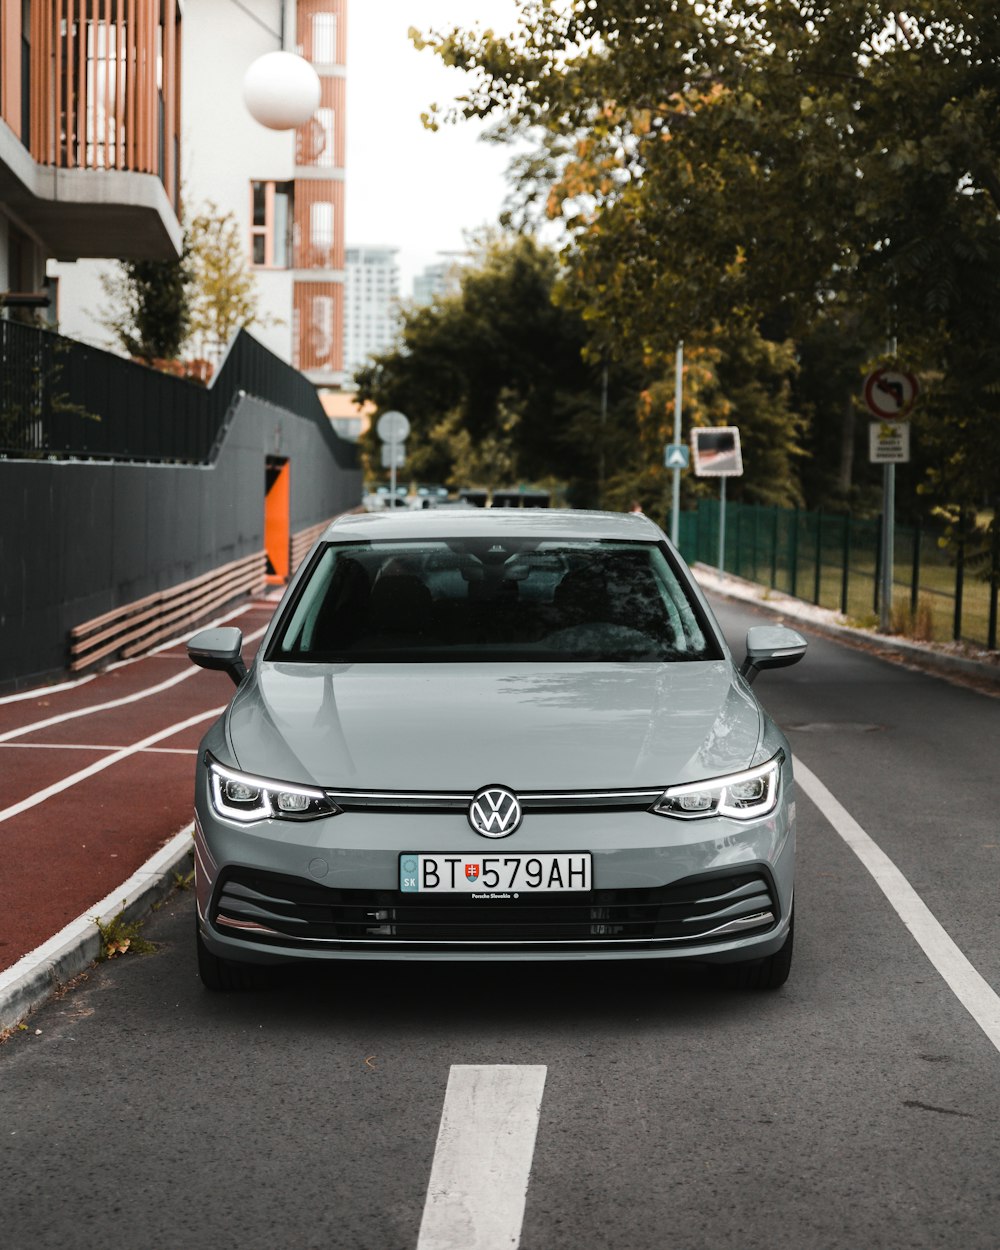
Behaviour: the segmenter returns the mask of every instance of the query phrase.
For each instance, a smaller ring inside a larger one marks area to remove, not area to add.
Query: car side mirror
[[[807,640],[796,631],[783,626],[755,626],[748,630],[746,638],[747,655],[739,671],[749,685],[753,683],[759,671],[790,666],[802,659],[807,649]]]
[[[241,684],[247,673],[246,665],[242,658],[242,633],[239,628],[228,626],[203,630],[188,641],[187,646],[188,657],[195,664],[206,669],[223,671],[228,674],[237,686]]]

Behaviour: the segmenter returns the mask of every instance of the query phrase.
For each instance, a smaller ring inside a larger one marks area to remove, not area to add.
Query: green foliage
[[[121,261],[112,272],[101,277],[102,286],[109,303],[102,311],[101,319],[129,355],[150,364],[177,360],[185,347],[193,347],[200,357],[216,357],[240,328],[272,324],[274,319],[260,311],[254,276],[247,263],[239,224],[232,212],[221,213],[215,203],[209,202],[185,225],[182,255],[174,261]]]
[[[596,469],[591,433],[598,401],[596,370],[581,356],[588,337],[579,315],[552,304],[558,266],[555,257],[526,236],[485,244],[479,263],[464,271],[459,294],[404,311],[400,348],[379,357],[358,375],[358,399],[405,411],[414,427],[407,447],[407,474],[417,479],[445,482],[457,487],[481,484],[500,487],[548,478],[556,465],[560,479],[588,498]],[[373,434],[367,451],[374,453],[378,445]]]
[[[663,466],[663,449],[673,432],[673,361],[623,342],[602,353],[594,348],[590,328],[576,308],[559,300],[561,274],[556,256],[526,236],[508,236],[486,246],[478,263],[463,272],[460,294],[405,312],[400,345],[358,374],[359,399],[406,412],[413,427],[407,446],[407,475],[417,480],[444,482],[453,487],[502,487],[525,481],[545,486],[574,506],[607,506],[626,510],[635,499],[652,515],[665,515],[670,478]],[[789,504],[800,502],[797,471],[801,422],[789,406],[796,365],[791,344],[767,342],[748,322],[732,320],[688,347],[684,399],[686,424],[732,424],[736,413],[749,453],[747,476],[735,486],[734,497]],[[367,446],[370,477],[379,445],[373,432]],[[708,489],[689,478],[688,491]]]
[[[102,321],[129,355],[150,364],[155,360],[172,360],[178,356],[188,333],[190,321],[192,275],[187,243],[179,259],[164,261],[122,261],[101,278],[102,288],[111,305],[102,311]]]
[[[995,350],[1000,328],[1000,25],[986,0],[914,0],[903,13],[861,0],[828,5],[812,0],[665,1],[631,0],[521,0],[521,27],[508,39],[483,31],[435,32],[417,39],[468,73],[469,89],[448,115],[498,119],[500,137],[536,137],[536,154],[519,158],[520,221],[542,212],[563,222],[566,232],[564,302],[581,313],[596,342],[618,354],[625,343],[665,357],[676,340],[703,341],[735,319],[777,343],[799,343],[802,355],[791,403],[817,426],[816,450],[835,471],[809,473],[809,486],[825,499],[856,500],[848,453],[868,422],[850,420],[863,374],[895,341],[901,364],[920,373],[924,395],[913,433],[923,461],[917,467],[927,502],[978,501],[1000,485],[1000,356]]]
[[[141,936],[143,921],[127,922],[124,918],[124,907],[122,911],[105,924],[95,917],[94,922],[99,931],[101,946],[99,960],[104,961],[130,952],[134,954],[150,954],[156,949],[153,943]]]
[[[239,224],[231,212],[221,213],[214,203],[208,202],[200,213],[192,218],[188,232],[192,285],[190,320],[190,336],[202,356],[214,356],[222,351],[239,329],[248,329],[255,324],[265,326],[274,323],[270,316],[261,312],[254,276],[248,265]]]

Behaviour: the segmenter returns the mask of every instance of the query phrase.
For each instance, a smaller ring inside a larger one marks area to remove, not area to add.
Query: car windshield
[[[652,543],[492,538],[329,544],[317,552],[296,596],[283,616],[267,653],[268,660],[309,662],[518,661],[675,661],[717,659],[722,657],[697,605],[674,570],[664,548]]]

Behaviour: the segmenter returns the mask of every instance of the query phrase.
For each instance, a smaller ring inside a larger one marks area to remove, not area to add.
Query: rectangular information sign
[[[910,424],[906,422],[893,422],[872,423],[869,428],[870,463],[908,463],[910,459]]]
[[[739,427],[719,427],[693,428],[691,434],[695,474],[700,477],[711,476],[725,477],[743,475],[743,467]]]

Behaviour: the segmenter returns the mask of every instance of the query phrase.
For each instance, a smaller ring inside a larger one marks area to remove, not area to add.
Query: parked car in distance
[[[365,493],[362,499],[362,505],[367,512],[380,511],[391,507],[393,495],[390,486],[383,484],[378,484]],[[407,500],[408,490],[407,485],[397,485],[395,493],[395,508],[403,508],[408,506]]]
[[[789,975],[793,946],[795,827],[794,785],[789,744],[750,690],[757,671],[798,662],[807,642],[786,627],[757,627],[748,632],[746,659],[738,666],[694,578],[660,529],[643,515],[473,508],[347,515],[332,523],[294,576],[250,666],[244,666],[238,628],[205,630],[188,643],[193,662],[229,672],[239,688],[200,746],[195,783],[197,940],[201,978],[211,990],[253,986],[272,964],[341,960],[518,961],[678,961],[725,967],[738,985],[776,989]]]

